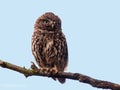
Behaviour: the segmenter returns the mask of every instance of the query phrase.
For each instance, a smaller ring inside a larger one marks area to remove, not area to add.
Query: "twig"
[[[78,80],[80,82],[86,83],[91,85],[91,86],[104,89],[119,90],[120,90],[120,85],[118,84],[117,84],[110,82],[106,81],[98,80],[82,74],[78,73],[63,72],[59,72],[55,73],[54,72],[50,73],[48,73],[48,71],[44,69],[45,70],[41,69],[37,69],[34,64],[32,64],[32,68],[30,69],[26,69],[25,67],[21,67],[7,62],[0,60],[0,65],[1,67],[16,71],[20,73],[25,75],[26,77],[31,76],[39,76],[50,77],[65,78],[74,80]]]

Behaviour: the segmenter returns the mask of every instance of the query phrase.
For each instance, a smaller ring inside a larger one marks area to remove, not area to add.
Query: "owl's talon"
[[[50,70],[48,69],[50,68],[39,68],[40,71],[47,74],[47,72],[48,74]]]
[[[51,70],[50,68],[50,73],[54,73],[57,74],[59,72],[55,69],[57,68],[52,68]]]

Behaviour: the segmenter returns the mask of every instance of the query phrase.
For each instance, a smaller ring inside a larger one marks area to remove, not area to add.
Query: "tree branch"
[[[69,79],[78,80],[80,82],[86,83],[91,85],[91,86],[104,89],[119,90],[120,90],[120,85],[118,84],[117,84],[110,82],[106,81],[98,80],[82,74],[78,73],[63,72],[56,72],[58,73],[52,72],[48,72],[48,70],[44,69],[39,69],[33,64],[35,63],[32,63],[31,68],[32,69],[26,69],[25,67],[21,67],[7,62],[0,60],[0,65],[1,67],[16,71],[20,73],[25,75],[26,77],[31,76],[39,76],[50,77],[65,78]]]

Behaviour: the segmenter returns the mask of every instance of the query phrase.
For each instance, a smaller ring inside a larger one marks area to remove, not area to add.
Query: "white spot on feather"
[[[52,40],[48,42],[45,49],[43,50],[45,51],[49,49],[51,46],[52,48],[53,42],[53,40]]]

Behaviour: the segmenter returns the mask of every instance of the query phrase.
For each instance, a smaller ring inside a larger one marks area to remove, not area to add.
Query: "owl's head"
[[[46,30],[50,31],[61,30],[61,22],[60,18],[51,12],[48,12],[42,15],[42,16],[38,18],[36,22],[34,27],[38,29]]]

